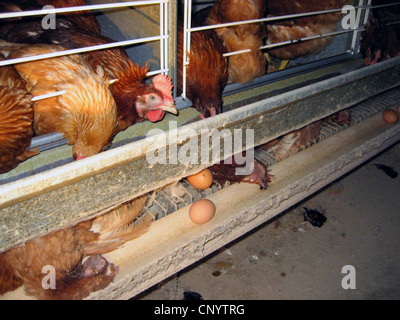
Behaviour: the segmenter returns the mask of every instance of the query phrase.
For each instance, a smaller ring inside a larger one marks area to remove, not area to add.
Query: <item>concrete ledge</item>
[[[271,167],[277,181],[266,190],[260,190],[256,185],[236,184],[208,197],[216,204],[217,212],[213,220],[207,224],[199,226],[192,223],[188,217],[188,206],[154,223],[150,231],[142,237],[129,243],[124,247],[108,255],[107,258],[120,266],[120,273],[112,284],[102,291],[93,293],[88,299],[127,299],[141,292],[234,240],[297,203],[358,166],[391,145],[400,140],[400,124],[388,125],[383,122],[379,114],[339,133]]]

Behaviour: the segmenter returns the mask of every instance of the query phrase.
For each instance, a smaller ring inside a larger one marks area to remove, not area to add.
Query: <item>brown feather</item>
[[[75,159],[80,155],[84,157],[90,156],[100,152],[109,145],[116,132],[117,120],[117,112],[115,102],[103,79],[93,72],[82,57],[77,55],[66,56],[16,64],[15,67],[27,83],[27,88],[34,96],[63,90],[67,92],[60,96],[34,102],[34,131],[39,135],[55,131],[63,134],[73,146],[73,154]],[[25,45],[9,53],[9,58],[18,58],[40,54],[57,52],[65,49],[61,46],[49,45]],[[3,45],[3,52],[9,51],[9,46]]]
[[[257,77],[264,75],[266,70],[266,60],[259,48],[264,45],[265,33],[265,28],[264,23],[256,23],[252,24],[245,24],[237,26],[218,28],[215,31],[223,42],[227,52],[231,52],[248,49],[252,50],[251,52],[234,55],[229,57],[229,78],[230,82],[246,83],[252,81]],[[217,0],[213,6],[209,11],[208,16],[204,23],[208,25],[264,18],[265,16],[265,5],[263,0]]]
[[[274,21],[267,24],[268,39],[267,44],[272,44],[280,42],[289,41],[302,38],[336,31],[336,25],[341,16],[340,10],[339,12],[315,15],[304,17]],[[267,2],[269,17],[303,13],[333,9],[341,9],[349,0],[330,0],[326,1],[306,0],[285,1],[273,0]],[[270,50],[268,53],[280,59],[285,60],[293,59],[310,54],[316,54],[322,50],[332,41],[332,37],[319,38],[321,39],[310,40]]]
[[[66,13],[61,13],[57,14],[57,17],[64,17],[73,23],[76,27],[89,32],[94,33],[99,35],[101,33],[100,26],[96,19],[94,14],[90,11],[76,11],[72,12]],[[50,5],[56,8],[65,8],[79,6],[84,6],[89,4],[84,0],[38,0],[32,1],[20,0],[15,1],[25,10],[34,9],[40,9],[46,5]]]
[[[191,36],[191,51],[189,54],[189,65],[187,68],[187,84],[186,93],[188,98],[192,101],[193,105],[204,117],[208,117],[212,115],[212,110],[216,111],[213,115],[221,113],[222,105],[222,93],[227,83],[228,77],[228,65],[227,60],[223,55],[225,50],[221,41],[213,30],[206,30],[208,31],[194,32]],[[178,74],[177,78],[178,82],[178,93],[182,94],[183,72],[183,27],[179,23],[178,30]]]
[[[260,162],[255,159],[252,159],[253,172],[248,175],[241,175],[237,174],[237,168],[243,167],[248,164],[243,164],[239,165],[235,160],[235,156],[224,160],[219,163],[215,164],[209,168],[213,176],[213,179],[222,185],[228,181],[231,183],[245,182],[259,185],[261,189],[266,189],[268,186],[268,184],[271,180],[271,176],[267,168],[264,164]],[[246,157],[246,151],[242,152],[242,157]]]
[[[88,255],[106,253],[116,249],[125,242],[138,237],[147,231],[150,225],[154,219],[151,215],[147,214],[137,222],[135,222],[138,216],[142,213],[142,209],[148,200],[146,196],[143,196],[136,199],[131,203],[120,207],[105,215],[100,216],[92,220],[90,230],[92,232],[100,235],[98,239],[85,246],[85,254]]]
[[[22,79],[16,70],[10,66],[0,67],[0,173],[4,173],[13,169],[20,163],[33,156],[39,153],[37,150],[28,151],[33,134],[33,106],[31,100],[32,96],[27,91],[25,87],[26,82]],[[0,61],[4,59],[0,55]]]
[[[92,254],[103,254],[116,249],[125,242],[139,236],[147,231],[152,221],[149,217],[142,218],[136,226],[134,221],[145,205],[148,197],[143,196],[133,200],[129,203],[109,212],[102,216],[80,223],[76,226],[56,231],[45,236],[28,241],[24,246],[17,247],[0,254],[0,294],[13,290],[23,284],[28,295],[41,299],[83,299],[93,292],[104,288],[111,283],[119,269],[101,256]],[[43,289],[41,280],[46,276],[42,272],[42,268],[49,265],[53,266],[56,272],[56,289]],[[100,223],[99,233],[92,230],[94,223]],[[108,235],[103,236],[102,230],[107,230]],[[85,262],[84,260],[88,255],[92,255]],[[119,223],[113,222],[115,217]]]
[[[148,65],[140,66],[134,63],[128,56],[124,49],[120,47],[115,48],[92,51],[81,54],[94,70],[103,69],[106,77],[110,80],[118,79],[109,87],[117,104],[118,120],[118,125],[117,130],[122,131],[135,123],[148,119],[148,112],[156,109],[163,110],[166,106],[170,107],[173,102],[163,98],[163,94],[155,88],[153,84],[146,83],[148,69]],[[33,44],[40,43],[57,44],[69,49],[106,44],[114,42],[112,39],[76,28],[61,18],[57,18],[57,28],[53,30],[44,30],[37,21],[30,21],[21,23],[15,28],[6,25],[6,31],[2,31],[6,40]],[[150,100],[150,95],[156,96],[157,100]]]

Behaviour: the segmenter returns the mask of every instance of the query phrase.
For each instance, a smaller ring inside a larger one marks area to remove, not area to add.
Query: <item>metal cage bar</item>
[[[79,6],[60,8],[49,9],[35,10],[4,13],[0,13],[0,19],[9,18],[15,18],[31,16],[52,14],[73,12],[80,11],[86,11],[106,9],[112,9],[128,7],[133,6],[138,6],[160,4],[169,2],[169,0],[149,0],[147,1],[135,1],[116,3],[112,3],[96,5],[91,5]]]
[[[358,6],[353,6],[357,10],[356,21],[356,26],[354,29],[346,30],[342,30],[334,32],[295,39],[288,41],[265,45],[260,47],[259,50],[271,49],[283,46],[326,37],[336,36],[348,33],[353,33],[350,49],[346,52],[353,54],[359,51],[359,43],[360,33],[366,29],[362,26],[367,22],[370,10],[372,9],[398,5],[400,4],[400,2],[396,2],[389,4],[371,6],[371,0],[359,0]],[[293,18],[298,18],[322,14],[341,12],[343,8],[340,8],[303,13],[286,15],[232,22],[196,27],[191,28],[190,17],[192,12],[191,8],[192,0],[184,0],[184,4],[185,8],[184,13],[184,48],[190,53],[190,36],[191,32],[197,32],[207,30],[246,24],[255,23],[276,21]],[[184,52],[183,71],[183,90],[182,97],[186,100],[186,68],[189,62],[186,58],[186,52]],[[230,52],[224,54],[225,57],[246,53],[251,51],[249,48],[241,50]],[[364,19],[362,19],[362,12],[365,11],[364,15]]]
[[[152,142],[142,139],[91,157],[9,183],[0,186],[0,252],[52,231],[72,225],[100,214],[121,203],[203,169],[208,164],[184,166],[169,165],[158,168],[146,162],[145,154]],[[311,166],[304,158],[294,164],[304,164],[306,168],[298,171],[301,179],[294,178],[289,165],[281,167],[280,188],[272,186],[267,193],[251,193],[248,199],[234,202],[242,207],[228,207],[225,213],[220,213],[210,229],[177,224],[173,218],[172,229],[161,220],[141,239],[160,250],[150,251],[131,250],[132,242],[124,248],[136,254],[134,264],[124,265],[118,279],[103,291],[95,292],[92,297],[131,297],[133,288],[136,293],[176,272],[242,235],[341,176],[399,139],[398,124],[385,128],[382,123],[379,136],[363,144],[354,137],[356,130],[347,137],[341,137],[340,154],[332,152],[325,156],[324,162],[317,163],[318,156],[308,157],[314,161]],[[204,128],[230,130],[251,128],[255,130],[255,146],[263,143],[383,92],[391,88],[400,86],[400,56],[369,67],[359,69],[249,104],[214,117],[192,123],[178,128],[179,134],[193,130],[199,135]],[[164,20],[164,27],[160,26],[161,41],[169,42],[166,34],[171,21]],[[243,184],[236,184],[241,194],[249,195]],[[173,146],[182,149],[189,143],[186,139]],[[190,18],[186,22],[188,41],[190,46]],[[332,145],[325,146],[317,151],[333,151]],[[179,237],[180,245],[170,245]],[[166,138],[165,148],[173,145]],[[164,146],[161,138],[156,142],[160,147]],[[226,199],[231,199],[232,195],[228,189]],[[372,136],[371,131],[363,134]]]
[[[187,70],[187,65],[191,62],[189,62],[187,54],[190,52],[191,32],[191,21],[192,5],[192,1],[190,0],[185,0],[184,5],[184,12],[183,41],[183,74],[182,91],[182,95],[183,99],[186,99],[186,90]]]
[[[76,6],[72,7],[26,11],[18,12],[0,13],[0,19],[35,16],[51,14],[63,13],[94,10],[122,8],[134,6],[145,6],[159,4],[160,6],[160,36],[146,37],[123,41],[117,41],[112,43],[86,47],[39,55],[15,59],[11,59],[0,61],[0,66],[3,66],[37,60],[87,52],[99,50],[145,43],[149,42],[160,41],[160,70],[151,71],[146,75],[151,76],[161,73],[166,73],[169,71],[168,48],[168,41],[169,37],[168,30],[168,15],[169,17],[168,5],[170,0],[152,0],[148,1],[134,1],[119,3],[112,3],[97,5]]]
[[[0,186],[0,252],[33,238],[76,223],[102,213],[116,205],[199,171],[211,164],[203,164],[184,166],[177,164],[171,164],[161,167],[150,165],[146,160],[146,153],[150,146],[186,148],[189,141],[169,143],[169,138],[159,139],[143,139],[87,158]],[[176,134],[186,136],[187,132],[196,131],[199,135],[202,129],[226,129],[230,130],[252,128],[254,132],[254,146],[265,143],[283,134],[297,129],[340,110],[351,106],[379,93],[400,85],[399,73],[400,67],[400,56],[362,69],[357,70],[267,99],[262,100],[219,115],[179,127]],[[227,155],[220,154],[218,159],[212,159],[217,162]],[[365,86],[371,89],[366,92]]]

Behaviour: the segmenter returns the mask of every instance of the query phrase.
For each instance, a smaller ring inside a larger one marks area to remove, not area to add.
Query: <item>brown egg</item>
[[[397,122],[398,118],[397,113],[395,111],[391,109],[388,109],[384,111],[382,115],[382,119],[387,123],[392,124]]]
[[[200,190],[204,190],[208,188],[212,185],[213,179],[212,173],[209,169],[205,169],[196,174],[186,177],[187,181],[194,187]]]
[[[189,210],[189,216],[192,221],[197,224],[203,224],[209,222],[214,216],[216,209],[215,205],[211,200],[205,199],[201,199],[193,203]]]

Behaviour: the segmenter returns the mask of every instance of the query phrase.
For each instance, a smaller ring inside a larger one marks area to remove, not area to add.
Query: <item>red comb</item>
[[[165,75],[161,74],[159,74],[153,78],[153,83],[154,87],[162,93],[164,99],[169,100],[173,100],[172,94],[172,90],[173,86],[171,78]]]

